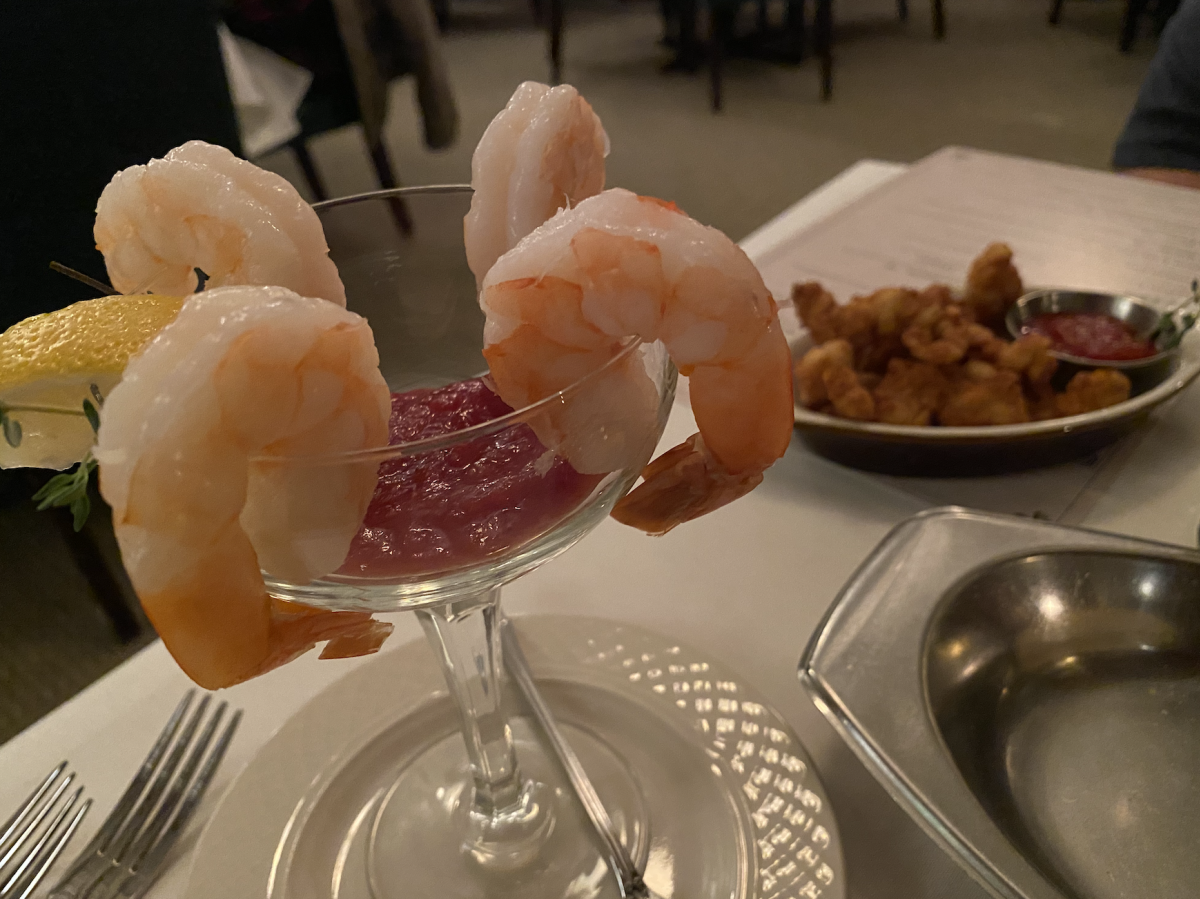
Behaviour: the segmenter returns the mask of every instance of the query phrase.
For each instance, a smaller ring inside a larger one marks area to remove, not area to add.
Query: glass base
[[[517,838],[496,840],[503,853],[482,853],[477,826],[471,819],[470,800],[474,788],[459,733],[449,734],[417,757],[403,770],[377,808],[367,841],[367,872],[372,899],[410,899],[415,896],[447,896],[476,899],[510,895],[542,899],[589,899],[618,894],[614,878],[598,848],[590,825],[561,774],[555,759],[548,758],[524,720],[513,721],[516,747],[524,775],[534,781],[526,796],[524,820],[510,821]],[[645,856],[647,813],[640,787],[628,765],[607,742],[573,726],[567,735],[591,775],[626,844],[639,846]]]
[[[298,819],[290,871],[281,871],[271,896],[311,896],[313,879],[331,887],[323,895],[344,899],[412,899],[419,897],[481,899],[620,899],[619,888],[592,828],[556,759],[549,755],[535,721],[519,707],[508,710],[522,774],[541,785],[537,798],[550,804],[553,828],[540,849],[508,868],[481,864],[467,847],[472,780],[454,706],[446,699],[394,723],[352,756],[341,759],[326,786]],[[662,895],[705,899],[744,899],[753,880],[752,829],[735,780],[720,777],[700,735],[673,727],[644,704],[602,688],[578,682],[542,681],[538,684],[651,887]]]
[[[591,619],[541,616],[514,622],[540,690],[592,780],[651,889],[667,899],[788,899],[841,897],[840,858],[832,816],[800,744],[782,719],[737,678],[694,652],[641,629]],[[522,775],[543,786],[530,798],[549,807],[554,822],[543,845],[509,865],[482,864],[467,848],[473,783],[455,704],[443,693],[396,720],[383,720],[335,757],[312,758],[312,770],[321,772],[303,797],[277,797],[293,810],[277,848],[266,895],[271,899],[441,899],[618,899],[621,893],[598,840],[539,729],[513,687],[506,684],[504,710],[510,721]],[[414,643],[394,655],[416,654],[434,665],[426,646]],[[404,689],[405,681],[384,681],[379,685]]]

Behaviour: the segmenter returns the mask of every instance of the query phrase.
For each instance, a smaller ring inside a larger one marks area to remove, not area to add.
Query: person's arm
[[[1135,106],[1115,147],[1113,165],[1118,170],[1168,183],[1200,188],[1200,0],[1183,0],[1182,6],[1163,31],[1158,50],[1140,90]]]

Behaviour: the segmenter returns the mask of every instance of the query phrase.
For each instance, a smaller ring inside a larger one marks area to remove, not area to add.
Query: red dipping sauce
[[[1159,352],[1150,340],[1138,336],[1126,322],[1104,313],[1064,313],[1043,314],[1035,317],[1023,326],[1022,333],[1040,333],[1052,340],[1054,350],[1083,358],[1108,361],[1123,361],[1147,358]]]
[[[551,455],[527,425],[519,424],[448,447],[384,462],[380,466],[378,484],[362,525],[338,574],[353,576],[386,577],[429,573],[469,565],[522,544],[549,529],[587,497],[603,476],[578,474],[564,459]],[[482,380],[474,379],[435,389],[416,390],[392,395],[389,444],[394,445],[445,435],[501,417],[513,410]]]

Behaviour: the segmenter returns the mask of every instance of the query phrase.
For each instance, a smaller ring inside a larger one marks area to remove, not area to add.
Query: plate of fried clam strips
[[[1200,339],[1192,332],[1175,337],[1170,364],[1152,380],[1127,377],[1121,366],[1097,361],[1094,368],[1061,364],[1052,341],[1040,332],[1010,336],[1004,318],[1027,292],[1009,246],[994,242],[972,262],[962,288],[936,283],[923,288],[885,287],[842,304],[817,281],[793,285],[791,301],[805,330],[792,344],[795,379],[795,424],[801,440],[817,454],[853,468],[891,474],[929,476],[969,476],[1004,473],[1062,463],[1094,454],[1140,425],[1157,406],[1177,395],[1200,374]],[[1166,311],[1169,303],[1141,300]]]

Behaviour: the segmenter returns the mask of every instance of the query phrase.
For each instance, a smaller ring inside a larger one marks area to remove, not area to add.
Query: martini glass
[[[334,610],[415,611],[430,645],[400,646],[319,694],[267,744],[226,798],[230,814],[214,816],[212,861],[221,880],[264,883],[266,899],[617,899],[621,889],[601,843],[526,707],[501,674],[500,587],[569,548],[603,520],[635,482],[662,435],[673,400],[677,373],[661,344],[627,341],[560,392],[523,409],[505,407],[485,380],[484,321],[465,259],[462,222],[472,197],[468,186],[385,190],[317,205],[351,308],[369,320],[393,399],[392,446],[337,456],[258,457],[251,462],[249,490],[296,482],[340,495],[347,483],[375,482],[374,496],[360,527],[331,504],[323,522],[315,501],[295,510],[260,493],[258,504],[300,543],[327,549],[339,534],[359,529],[338,569],[308,584],[263,575],[275,597]],[[798,738],[752,688],[704,654],[633,625],[573,614],[532,616],[514,621],[539,688],[647,885],[665,899],[840,899],[843,894],[833,819]],[[403,202],[412,230],[398,228],[395,202]],[[567,458],[592,460],[596,470],[575,470]],[[619,571],[594,574],[620,583]],[[226,888],[193,893],[207,899]]]
[[[368,894],[378,899],[401,897],[590,897],[616,893],[602,853],[556,766],[529,730],[511,725],[499,643],[500,587],[570,547],[603,520],[636,480],[660,438],[674,397],[676,371],[662,346],[630,340],[603,364],[559,393],[526,408],[499,412],[485,380],[482,315],[464,253],[462,223],[472,195],[469,186],[392,189],[317,205],[352,310],[368,318],[395,406],[416,397],[410,413],[429,426],[384,449],[329,457],[261,458],[252,463],[269,477],[340,480],[373,470],[380,477],[374,501],[342,567],[310,584],[291,583],[264,573],[269,592],[278,597],[334,610],[416,611],[446,680],[450,702],[404,722],[388,759],[371,761],[362,755],[330,765],[331,780],[347,769],[369,780],[372,799],[356,815],[355,826],[337,837],[339,858],[362,857]],[[636,856],[647,857],[647,825],[644,789],[610,741],[577,731],[578,748]],[[570,437],[578,445],[609,449],[622,463],[614,471],[578,473],[540,440],[566,410],[583,410]],[[640,385],[641,414],[610,402],[631,380]],[[405,235],[393,215],[397,199],[405,204],[414,229]],[[457,403],[490,409],[463,417]],[[452,706],[457,727],[447,728],[446,706]]]

